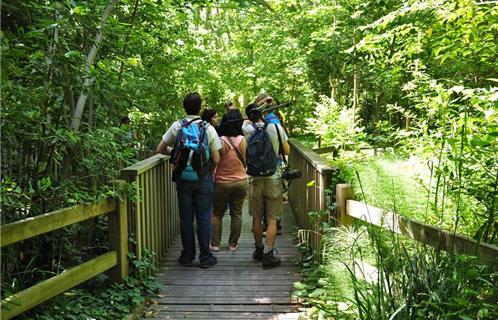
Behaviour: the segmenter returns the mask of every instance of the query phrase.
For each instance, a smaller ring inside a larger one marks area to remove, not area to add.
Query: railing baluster
[[[155,155],[138,163],[126,168],[122,170],[123,175],[128,176],[129,180],[135,180],[139,187],[136,195],[141,199],[134,205],[129,206],[131,213],[130,230],[134,230],[136,234],[137,247],[135,249],[137,256],[141,259],[143,255],[142,252],[142,246],[154,251],[157,255],[157,262],[159,262],[171,245],[176,235],[179,231],[179,222],[177,210],[176,191],[174,184],[171,180],[171,169],[168,162],[168,157],[163,155]]]
[[[293,139],[290,139],[291,153],[289,160],[291,167],[301,170],[302,174],[302,178],[293,182],[289,195],[289,200],[298,224],[300,228],[309,230],[309,235],[306,236],[307,244],[315,250],[315,258],[320,259],[320,220],[315,221],[311,221],[308,213],[314,211],[324,211],[328,210],[328,198],[325,193],[325,189],[329,187],[333,168],[330,166],[314,152]]]

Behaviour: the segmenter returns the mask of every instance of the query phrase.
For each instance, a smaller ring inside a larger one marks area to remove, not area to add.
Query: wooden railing
[[[331,200],[330,186],[335,169],[331,166],[315,152],[294,139],[290,139],[291,152],[289,156],[289,164],[292,169],[299,169],[302,173],[302,177],[292,182],[289,187],[288,194],[289,202],[299,227],[304,230],[307,230],[305,238],[301,240],[306,242],[318,253],[320,245],[320,232],[318,223],[310,220],[309,212],[325,212],[328,216],[329,207]]]
[[[127,230],[127,206],[125,201],[108,200],[101,204],[80,205],[73,207],[55,211],[1,226],[1,247],[3,247],[74,224],[105,214],[108,214],[108,232],[110,244],[110,251],[86,262],[67,270],[62,273],[6,298],[1,303],[1,319],[9,319],[95,276],[108,270],[111,281],[119,281],[128,274],[127,255],[128,251]]]
[[[336,188],[337,218],[341,224],[346,225],[351,224],[355,218],[364,221],[368,223],[388,230],[394,233],[401,234],[409,238],[431,246],[438,250],[441,250],[455,254],[476,256],[482,261],[495,267],[498,267],[498,247],[484,242],[479,242],[474,239],[443,230],[431,225],[425,224],[418,221],[407,218],[400,215],[377,208],[353,199],[353,191],[350,184],[338,184]]]
[[[353,192],[350,184],[336,184],[335,189],[335,198],[336,204],[335,217],[328,216],[337,220],[340,224],[347,225],[352,224],[354,219],[358,219],[428,245],[440,250],[457,254],[477,256],[481,261],[494,266],[498,266],[498,247],[434,227],[369,205],[358,201],[354,201]],[[291,153],[289,157],[290,168],[302,170],[303,177],[291,183],[288,194],[290,203],[299,226],[306,234],[303,240],[315,250],[316,258],[320,261],[320,233],[318,221],[310,221],[309,213],[315,211],[327,212],[331,196],[325,189],[334,188],[330,183],[335,170],[320,157],[318,153],[333,152],[334,148],[325,148],[314,150],[307,148],[297,141],[290,139]]]
[[[156,252],[156,265],[164,257],[166,250],[170,247],[179,231],[179,222],[178,203],[175,185],[171,180],[172,169],[168,161],[169,157],[164,155],[155,155],[122,170],[122,175],[130,182],[135,182],[137,187],[136,192],[136,202],[128,201],[128,208],[129,213],[128,226],[129,232],[133,237],[136,243],[132,246],[131,251],[136,253],[138,259],[142,258],[144,248]]]
[[[77,223],[106,214],[108,215],[108,230],[110,246],[109,252],[65,271],[60,274],[6,298],[1,303],[1,319],[9,319],[32,308],[37,305],[107,270],[111,281],[116,282],[121,280],[128,275],[128,264],[127,255],[129,251],[135,252],[138,259],[142,259],[145,249],[156,252],[156,265],[171,245],[175,237],[179,232],[179,218],[176,191],[174,184],[171,180],[171,169],[166,155],[156,155],[122,170],[122,174],[131,182],[136,182],[136,201],[124,200],[120,201],[108,200],[101,204],[94,204],[82,205],[55,211],[9,224],[1,226],[1,247],[9,245]],[[136,241],[130,244],[128,240],[130,236]]]

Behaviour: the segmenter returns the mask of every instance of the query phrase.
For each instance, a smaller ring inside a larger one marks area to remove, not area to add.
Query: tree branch
[[[102,30],[117,0],[110,0],[104,11],[102,16],[100,20],[100,24],[95,38],[94,43],[87,56],[85,68],[86,74],[82,89],[76,105],[76,107],[72,119],[71,127],[73,131],[78,131],[80,126],[81,119],[86,102],[87,98],[87,91],[89,87],[94,83],[95,78],[91,76],[91,68],[93,65],[101,42],[103,37]]]

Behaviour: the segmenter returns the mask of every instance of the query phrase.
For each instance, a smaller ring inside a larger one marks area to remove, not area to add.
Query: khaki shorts
[[[282,216],[283,200],[282,194],[283,194],[281,179],[260,179],[251,181],[249,185],[249,214],[255,218],[262,219],[266,209],[267,217],[269,219],[278,219]]]

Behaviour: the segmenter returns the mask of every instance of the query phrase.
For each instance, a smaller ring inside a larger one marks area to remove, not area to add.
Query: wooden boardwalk
[[[214,253],[218,260],[218,264],[208,269],[200,269],[198,259],[194,263],[194,267],[181,267],[177,261],[181,248],[181,242],[179,236],[162,264],[158,273],[158,280],[164,287],[150,313],[155,319],[246,319],[285,320],[298,319],[299,314],[297,309],[299,305],[291,295],[293,283],[300,280],[297,263],[300,257],[300,253],[294,243],[293,234],[296,229],[295,221],[289,206],[285,203],[282,221],[283,233],[277,237],[276,245],[279,255],[282,259],[282,266],[270,269],[263,269],[261,263],[253,260],[254,241],[251,231],[251,217],[249,216],[246,203],[244,207],[243,222],[243,228],[238,250],[234,252],[228,251],[228,238],[230,217],[226,214],[223,220],[223,231],[221,251]]]

